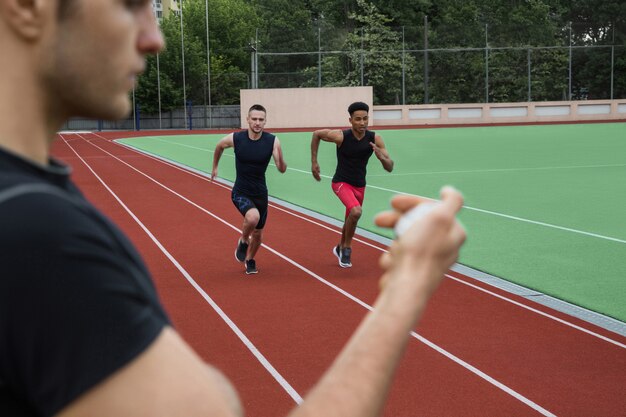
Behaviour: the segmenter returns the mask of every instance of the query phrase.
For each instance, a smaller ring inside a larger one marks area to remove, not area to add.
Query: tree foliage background
[[[159,57],[159,72],[156,57],[149,58],[146,73],[141,77],[136,94],[144,112],[158,112],[159,90],[162,111],[182,107],[184,95],[195,104],[225,105],[239,103],[239,89],[252,86],[253,49],[257,50],[258,88],[373,85],[375,104],[467,102],[504,102],[527,101],[529,97],[534,101],[574,99],[626,98],[626,2],[621,0],[415,0],[182,0],[186,90],[183,91],[180,15],[171,13],[161,24],[167,43],[166,49]],[[208,7],[210,63],[210,85],[207,61],[206,3]],[[570,88],[570,59],[572,74]]]

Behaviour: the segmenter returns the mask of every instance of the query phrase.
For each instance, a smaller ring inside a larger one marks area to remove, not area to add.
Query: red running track
[[[260,274],[248,277],[233,255],[242,219],[230,201],[230,189],[196,174],[126,148],[108,140],[116,134],[61,134],[52,152],[74,167],[73,179],[87,196],[128,233],[143,255],[152,273],[162,300],[180,334],[207,360],[225,372],[237,388],[249,416],[282,416],[302,398],[331,363],[376,297],[380,272],[376,262],[384,249],[380,244],[362,238],[355,242],[352,269],[340,269],[330,249],[338,242],[340,229],[274,204],[270,208],[264,244],[256,257]],[[432,300],[409,345],[391,390],[384,416],[626,416],[626,338],[451,271]]]

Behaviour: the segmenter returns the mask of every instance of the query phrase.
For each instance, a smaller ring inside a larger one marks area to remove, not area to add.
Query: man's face
[[[247,119],[248,124],[251,131],[258,134],[263,131],[266,121],[266,116],[265,112],[257,110],[253,110],[249,112]]]
[[[354,112],[350,118],[350,122],[354,131],[360,133],[364,133],[368,126],[368,112],[364,110],[358,110]]]
[[[163,48],[164,42],[151,8],[151,0],[73,0],[69,14],[59,20],[45,41],[43,75],[46,90],[52,94],[51,102],[61,107],[56,111],[61,111],[70,116],[80,116],[107,119],[119,119],[129,114],[131,108],[129,93],[135,84],[137,76],[145,69],[145,55],[158,52]]]

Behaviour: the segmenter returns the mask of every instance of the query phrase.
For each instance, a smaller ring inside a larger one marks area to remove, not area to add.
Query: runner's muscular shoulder
[[[344,138],[342,130],[334,129],[324,129],[316,131],[316,133],[320,139],[324,141],[336,143],[338,146],[342,143]]]
[[[234,133],[230,133],[230,134],[221,139],[217,144],[216,147],[223,148],[221,149],[229,148],[234,146]]]

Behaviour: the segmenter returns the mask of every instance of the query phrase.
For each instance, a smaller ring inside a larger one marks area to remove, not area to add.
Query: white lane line
[[[415,332],[411,332],[411,336],[425,344],[481,378],[545,416],[555,416],[555,415],[506,385],[500,382],[432,342]],[[273,253],[282,259],[296,267],[317,280],[335,290],[354,302],[371,311],[372,307],[355,296],[326,280],[320,276],[288,257],[268,246],[265,244],[261,244],[265,249]],[[88,142],[93,146],[99,149],[143,176],[202,211],[236,231],[240,234],[240,229],[230,224],[216,215],[164,185],[152,177],[115,156],[92,142]]]
[[[125,204],[117,195],[100,177],[92,168],[60,134],[66,144],[107,190],[128,213],[179,271],[185,278],[200,294],[237,336],[264,367],[297,404],[302,403],[302,398],[296,391],[287,381],[273,366],[258,349],[219,306],[200,286],[196,281],[169,252],[152,233],[130,209]],[[87,142],[107,153],[101,148],[88,141]],[[113,155],[108,154],[116,159]]]
[[[465,209],[492,215],[513,220],[545,227],[564,231],[587,236],[624,244],[626,244],[626,240],[617,238],[579,230],[552,224],[523,218],[492,211],[477,208],[464,205],[463,208]],[[415,196],[435,201],[433,198],[422,196],[401,191],[376,186],[368,184],[367,187],[377,189],[395,194],[399,194]]]
[[[516,301],[497,294],[449,275],[447,277],[481,291],[487,293],[525,309],[539,314],[545,317],[581,331],[595,337],[606,341],[620,347],[626,347],[625,345],[621,343],[557,317],[525,305]],[[120,146],[131,150],[139,154],[186,173],[207,182],[211,183],[207,177],[181,167],[170,162],[139,151],[130,146],[116,142],[112,142]],[[339,234],[342,232],[303,216],[297,214],[276,205],[270,205],[273,207],[284,212],[311,223],[322,227],[335,233]],[[363,244],[386,253],[386,249],[362,240],[356,237],[355,240]],[[230,187],[217,182],[212,183],[226,189],[230,189]],[[107,138],[100,137],[105,140]]]

